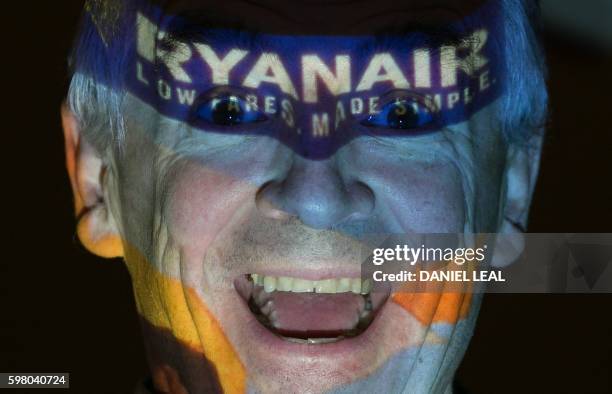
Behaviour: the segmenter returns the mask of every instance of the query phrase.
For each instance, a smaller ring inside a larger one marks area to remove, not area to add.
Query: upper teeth
[[[368,279],[363,281],[359,278],[348,278],[326,279],[316,281],[291,277],[280,277],[251,274],[250,277],[255,285],[263,286],[265,292],[281,291],[296,292],[336,293],[352,292],[358,294],[369,294],[372,288],[372,282]]]

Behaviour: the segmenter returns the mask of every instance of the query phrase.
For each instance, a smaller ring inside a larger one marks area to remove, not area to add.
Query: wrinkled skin
[[[125,101],[126,138],[121,149],[112,146],[102,153],[89,144],[68,110],[64,111],[69,169],[77,198],[77,212],[85,207],[79,234],[91,250],[102,255],[123,255],[132,276],[137,304],[141,315],[154,382],[160,390],[171,392],[309,392],[449,392],[454,372],[469,341],[480,302],[480,295],[392,295],[371,327],[361,336],[328,345],[291,344],[263,332],[234,288],[235,278],[253,272],[314,278],[359,276],[359,265],[372,249],[358,239],[366,233],[471,233],[516,231],[509,223],[521,222],[528,205],[539,153],[506,143],[499,129],[497,101],[490,104],[466,121],[432,133],[401,139],[366,136],[352,140],[325,161],[305,160],[274,138],[243,135],[222,135],[194,129],[179,121],[166,118],[130,94]]]

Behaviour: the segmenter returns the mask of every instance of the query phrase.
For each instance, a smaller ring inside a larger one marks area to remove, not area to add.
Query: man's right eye
[[[196,110],[195,114],[198,119],[214,125],[229,126],[234,126],[265,121],[267,118],[263,113],[254,108],[245,100],[238,96],[225,96],[223,97],[215,97],[201,104]]]

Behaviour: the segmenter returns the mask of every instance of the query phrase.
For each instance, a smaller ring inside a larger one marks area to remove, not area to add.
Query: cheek
[[[396,167],[393,176],[388,176],[384,178],[382,198],[394,220],[398,223],[404,232],[434,233],[445,232],[463,232],[465,219],[465,196],[462,185],[460,172],[451,164],[424,164],[414,163],[401,167]]]
[[[167,200],[162,208],[163,213],[166,217],[169,229],[174,241],[188,252],[191,251],[201,256],[202,254],[216,238],[232,227],[232,222],[246,209],[254,202],[254,195],[256,188],[248,182],[219,171],[194,163],[188,163],[187,165],[177,166],[168,176],[170,183],[167,187]]]

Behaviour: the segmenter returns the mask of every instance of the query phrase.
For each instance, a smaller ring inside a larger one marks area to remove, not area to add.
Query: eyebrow
[[[237,20],[229,21],[225,20],[221,23],[209,14],[197,10],[182,12],[171,17],[165,30],[167,34],[162,44],[171,47],[179,43],[190,42],[207,43],[217,38],[230,38],[236,46],[253,50],[265,50],[258,39],[264,32],[247,25],[242,21]],[[423,38],[421,45],[435,49],[443,46],[459,46],[465,42],[467,32],[462,29],[453,29],[447,26],[420,25],[412,22],[405,25],[373,30],[371,35],[361,34],[346,37],[360,38],[361,37],[374,37],[374,44],[373,48],[382,49],[390,48],[392,43],[404,37],[411,35],[418,34]],[[296,36],[312,36],[312,34],[292,34]],[[339,35],[322,34],[332,37]],[[227,34],[230,30],[232,34]]]
[[[230,21],[224,21],[222,24],[208,13],[204,13],[200,11],[187,11],[172,15],[165,30],[167,35],[163,42],[164,44],[172,46],[178,43],[189,42],[193,42],[208,43],[217,38],[227,38],[232,40],[234,45],[251,49],[256,49],[259,47],[258,42],[258,38],[262,32],[247,26],[243,22],[238,20]],[[227,34],[230,30],[232,34]]]
[[[398,38],[408,37],[410,35],[418,34],[421,39],[419,42],[420,46],[431,48],[440,48],[444,46],[454,46],[458,47],[465,43],[467,34],[466,31],[461,31],[442,26],[438,27],[424,26],[418,27],[412,25],[399,29],[382,30],[374,34],[375,42],[374,47],[377,49],[391,49],[393,44],[397,42]]]

